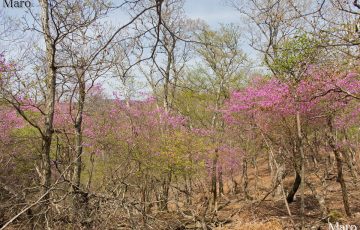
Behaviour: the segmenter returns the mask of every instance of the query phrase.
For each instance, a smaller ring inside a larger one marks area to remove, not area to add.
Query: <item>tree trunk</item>
[[[42,194],[46,194],[43,199],[44,199],[43,205],[45,210],[49,210],[50,202],[50,194],[49,190],[51,186],[51,162],[50,153],[51,149],[52,135],[48,135],[50,136],[45,137],[43,141],[42,158],[42,181],[41,179],[42,187]]]
[[[219,185],[219,194],[220,196],[224,194],[224,190],[223,177],[222,167],[220,165],[219,167],[218,175]]]
[[[356,186],[354,187],[358,187],[358,175],[356,169],[356,167],[353,161],[353,157],[351,155],[351,150],[347,150],[349,151],[343,151],[342,153],[345,159],[347,166],[349,167],[352,178],[353,184]]]
[[[331,157],[331,156],[330,152],[329,152],[326,157],[325,160],[325,178],[329,178],[331,173],[332,168]]]
[[[258,186],[258,178],[259,180],[258,173],[258,169],[256,157],[255,155],[253,158],[254,173],[255,175],[254,174],[255,179],[254,182],[254,186],[255,194],[257,194]]]
[[[215,154],[212,165],[212,176],[211,187],[211,191],[213,196],[212,205],[214,206],[214,210],[216,210],[217,204],[217,167],[218,155],[218,151],[216,148],[215,153]]]
[[[301,183],[301,177],[297,169],[295,169],[295,173],[296,173],[294,182],[292,187],[287,197],[287,201],[288,203],[292,203],[294,201],[294,197]]]
[[[337,168],[337,182],[339,182],[341,187],[343,201],[344,207],[346,213],[350,218],[351,214],[350,207],[349,205],[348,194],[346,185],[343,174],[343,161],[340,153],[336,143],[336,138],[334,133],[334,129],[332,123],[332,118],[328,118],[328,125],[330,130],[329,137],[329,146],[331,147],[334,154]]]
[[[160,210],[163,211],[167,211],[168,209],[168,205],[169,193],[170,185],[172,178],[172,173],[170,170],[163,180],[162,185],[162,190],[160,196],[159,205],[160,203]]]
[[[75,119],[74,125],[75,133],[75,163],[73,179],[73,185],[74,198],[73,202],[74,208],[74,216],[78,221],[82,221],[88,218],[88,194],[81,189],[82,160],[83,148],[83,132],[82,128],[83,124],[83,115],[85,102],[86,90],[85,80],[84,78],[85,73],[83,69],[85,64],[86,63],[81,63],[81,68],[75,69],[77,75],[78,87],[78,96],[77,113]]]
[[[232,194],[234,195],[238,194],[238,184],[235,178],[234,171],[233,167],[230,171],[230,176],[232,184],[231,191]]]
[[[251,199],[251,196],[249,195],[248,186],[249,181],[248,180],[248,175],[247,168],[248,170],[247,164],[247,160],[244,156],[243,162],[243,166],[242,181],[242,185],[245,198],[246,199]]]
[[[51,189],[51,159],[50,155],[53,131],[53,125],[55,102],[56,80],[55,53],[56,52],[55,45],[52,38],[49,23],[49,6],[47,0],[40,0],[41,12],[41,21],[43,33],[45,41],[46,51],[46,60],[47,64],[46,73],[46,99],[45,116],[45,120],[44,129],[42,135],[42,152],[41,156],[42,176],[41,180],[42,188],[42,194],[44,194],[44,201],[42,205],[45,212],[44,221],[51,221],[51,217],[47,214],[50,210],[50,194],[49,190]]]
[[[300,184],[301,188],[301,206],[300,210],[301,216],[301,228],[304,229],[305,202],[304,200],[305,198],[304,189],[305,191],[305,185],[304,180],[305,182],[305,158],[303,146],[303,138],[301,124],[300,112],[298,110],[296,114],[297,131],[298,145],[298,149],[300,153],[300,163],[301,177],[303,182]]]
[[[272,150],[270,149],[269,148],[268,155],[268,165],[270,172],[271,179],[272,183],[272,186],[270,187],[274,188],[276,185],[278,181],[277,179],[278,170],[275,171],[274,168],[276,168],[275,160],[273,156]],[[273,197],[280,194],[279,191],[279,189],[276,189],[272,194]]]
[[[191,176],[189,175],[184,175],[185,187],[186,194],[185,192],[186,198],[186,203],[189,205],[193,204],[192,203],[191,197],[192,191],[192,187]]]
[[[282,183],[283,183],[283,179],[285,178],[285,169],[284,165],[278,165],[276,162],[276,173],[273,179],[272,183],[272,187],[273,189],[276,185],[277,187],[275,190],[274,188],[273,197],[283,195],[282,193],[283,187],[282,189],[283,184],[280,183]],[[281,185],[280,187],[279,184]]]
[[[333,149],[334,152],[337,165],[337,169],[338,173],[337,178],[337,182],[339,182],[341,186],[342,195],[344,206],[345,211],[348,217],[349,216],[350,218],[351,214],[350,207],[349,208],[348,194],[346,184],[343,175],[343,164],[342,159],[339,152],[338,151]]]

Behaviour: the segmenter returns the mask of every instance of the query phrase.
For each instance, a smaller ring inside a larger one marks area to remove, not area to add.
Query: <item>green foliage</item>
[[[199,137],[187,132],[180,131],[176,131],[171,134],[163,137],[162,146],[160,147],[161,151],[158,158],[157,165],[161,170],[170,171],[176,174],[174,175],[194,174],[203,166],[202,161],[196,160],[198,161],[193,160],[194,156],[200,157],[201,153],[205,153],[210,150],[210,146],[209,146],[204,138]]]
[[[205,63],[197,67],[195,71],[203,76],[200,79],[207,81],[207,85],[211,85],[215,88],[222,84],[228,85],[232,82],[239,80],[239,75],[243,75],[242,70],[246,63],[247,57],[241,49],[239,39],[240,35],[239,28],[232,25],[224,26],[223,24],[218,31],[212,30],[206,26],[201,33],[196,36],[201,44],[196,50]]]
[[[328,220],[326,220],[332,223],[338,222],[342,220],[343,218],[343,214],[337,210],[331,210],[328,215]]]
[[[320,41],[313,38],[306,34],[303,34],[287,39],[279,48],[271,65],[271,69],[280,76],[287,77],[298,78],[307,66],[316,62],[316,60],[319,55],[319,47]]]
[[[16,138],[28,139],[39,138],[40,138],[39,133],[37,129],[29,125],[25,126],[23,128],[17,129],[12,130],[12,135],[16,136]]]

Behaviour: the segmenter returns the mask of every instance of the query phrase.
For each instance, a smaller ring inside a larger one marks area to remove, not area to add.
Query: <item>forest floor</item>
[[[273,196],[268,194],[271,187],[271,180],[266,159],[258,161],[258,174],[257,191],[255,194],[254,177],[254,169],[249,167],[249,190],[250,195],[253,199],[244,200],[244,194],[230,195],[225,191],[225,195],[220,198],[218,205],[221,208],[216,215],[207,215],[208,222],[212,224],[207,225],[215,230],[263,230],[268,229],[272,230],[289,229],[300,229],[301,223],[301,214],[300,209],[301,205],[300,192],[299,188],[295,201],[289,204],[291,216],[287,210],[285,200],[283,195]],[[336,182],[335,167],[334,167],[331,176],[326,183],[326,206],[328,210],[328,216],[323,217],[320,209],[318,200],[309,188],[305,185],[305,212],[304,223],[305,229],[323,230],[334,229],[356,229],[350,226],[355,225],[360,230],[360,193],[359,188],[354,184],[349,172],[345,169],[345,178],[347,186],[352,217],[347,217],[344,209],[340,184]],[[190,224],[185,224],[185,228],[181,227],[171,227],[166,229],[202,229],[199,223],[196,225]],[[293,177],[289,174],[284,181],[284,188],[287,189],[291,188],[293,181]],[[309,169],[307,180],[316,180]],[[169,212],[169,219],[174,218]],[[348,226],[348,228],[341,228],[341,225]],[[336,227],[338,222],[339,228]]]
[[[208,227],[214,230],[267,230],[298,229],[301,225],[300,205],[301,207],[300,188],[297,194],[295,201],[289,204],[291,216],[287,210],[285,200],[281,194],[274,197],[269,192],[271,185],[271,178],[267,163],[267,159],[260,159],[258,163],[258,174],[257,189],[255,189],[255,177],[254,168],[250,167],[248,171],[249,179],[249,194],[253,199],[244,199],[245,195],[241,193],[231,196],[225,184],[225,195],[221,196],[218,203],[219,211],[215,214],[208,210],[205,219]],[[343,225],[355,225],[360,230],[360,194],[359,187],[355,186],[347,168],[344,169],[351,211],[353,215],[351,218],[346,216],[343,205],[340,184],[336,182],[335,169],[333,167],[331,179],[327,180],[326,193],[326,204],[329,215],[325,218],[322,216],[318,201],[307,186],[305,190],[305,216],[304,220],[306,229],[317,230],[332,230],[329,226],[329,221],[336,229],[336,223]],[[153,217],[160,220],[165,224],[157,229],[181,230],[192,229],[203,229],[200,224],[201,221],[194,221],[194,219],[185,218],[179,213],[174,205],[169,205],[169,212],[160,212]],[[106,217],[106,224],[100,222],[100,225],[105,225],[103,229],[133,229],[129,226],[124,224],[122,217],[123,213],[114,214],[111,218]],[[191,215],[191,211],[196,210],[200,205],[201,201],[194,197],[192,210],[183,209],[183,214]],[[293,175],[288,175],[284,181],[284,188],[287,189],[291,188],[293,181]],[[57,229],[83,229],[68,225],[66,228],[62,221]],[[316,183],[316,177],[314,179],[309,169],[307,179]],[[7,229],[27,229],[17,226],[15,222],[13,227]],[[238,182],[241,178],[236,178]],[[99,229],[97,227],[89,229]],[[140,225],[138,229],[142,229]]]
[[[219,230],[238,230],[289,229],[298,229],[301,223],[300,206],[301,206],[300,189],[294,202],[289,204],[289,208],[291,213],[291,217],[289,216],[283,196],[273,198],[270,194],[265,200],[261,201],[263,197],[267,194],[271,185],[271,180],[269,171],[266,162],[259,162],[258,177],[258,190],[257,194],[251,194],[254,189],[254,183],[250,184],[250,195],[257,198],[256,200],[244,200],[242,195],[230,197],[231,203],[218,212],[218,219],[225,223],[214,229]],[[329,221],[335,228],[337,222],[343,225],[355,225],[360,230],[360,194],[359,187],[355,186],[350,177],[350,173],[345,170],[347,188],[348,187],[350,207],[353,215],[351,218],[347,217],[344,210],[340,185],[336,180],[335,175],[331,180],[327,180],[326,193],[326,204],[329,214],[327,218],[322,217],[318,202],[309,188],[305,187],[305,216],[304,220],[306,229],[330,229]],[[291,188],[293,178],[289,176],[284,181],[284,188]],[[254,176],[253,169],[249,169],[249,181],[255,181]],[[307,179],[312,179],[311,176]]]

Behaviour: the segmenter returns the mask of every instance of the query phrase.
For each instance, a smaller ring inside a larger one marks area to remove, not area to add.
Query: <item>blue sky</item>
[[[187,16],[192,19],[201,19],[214,28],[218,28],[220,24],[227,24],[232,23],[239,24],[241,23],[240,14],[234,9],[230,7],[225,4],[225,0],[185,0],[184,9]],[[123,24],[128,22],[128,15],[126,11],[121,12],[117,11],[110,15],[110,22],[114,24]],[[26,15],[26,9],[5,9],[6,14],[18,19]],[[243,49],[248,53],[252,54],[251,50],[247,44],[247,42],[243,42],[242,45]],[[37,0],[30,0],[35,8],[34,11],[37,11],[38,4]],[[0,51],[3,47],[6,51],[10,47],[8,47],[0,41]],[[0,0],[0,10],[3,10],[3,0]],[[116,0],[113,1],[116,2]]]
[[[195,19],[199,18],[205,21],[210,25],[214,27],[218,26],[221,23],[225,24],[230,23],[238,23],[240,19],[239,13],[234,9],[230,7],[225,5],[224,0],[185,0],[185,11],[188,17]]]
[[[220,24],[226,24],[233,23],[241,25],[241,18],[240,13],[230,6],[226,5],[226,0],[184,0],[184,9],[185,13],[189,18],[194,19],[200,19],[204,21],[212,27],[215,28],[219,27]],[[121,24],[127,23],[129,19],[126,11],[117,11],[110,14],[108,19],[111,23],[116,25]],[[7,15],[11,16],[15,19],[19,19],[25,16],[27,10],[24,8],[19,9],[13,8],[8,8],[4,9],[3,0],[0,0],[0,11],[3,10]],[[38,10],[38,0],[28,0],[34,4],[32,4],[33,8],[33,12]],[[243,49],[247,51],[248,53],[252,53],[248,46],[247,42],[243,39]],[[0,43],[0,48],[5,48],[2,46],[6,45]],[[114,0],[112,1],[116,2],[119,0]]]
[[[188,17],[195,19],[199,18],[205,21],[210,25],[215,27],[222,23],[235,23],[239,22],[240,18],[239,13],[231,7],[225,5],[225,0],[185,0],[185,11]],[[15,17],[20,17],[24,15],[24,9],[16,9],[6,9],[7,13]],[[38,5],[37,0],[30,0],[34,5]],[[3,0],[0,0],[0,8],[3,8]]]

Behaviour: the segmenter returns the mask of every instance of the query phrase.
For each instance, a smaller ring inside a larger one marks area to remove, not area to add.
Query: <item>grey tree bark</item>
[[[44,128],[42,136],[42,179],[41,183],[42,185],[42,193],[45,194],[43,206],[47,214],[50,209],[50,194],[48,191],[51,186],[51,158],[50,156],[53,131],[53,127],[55,104],[56,82],[56,73],[55,60],[56,50],[55,43],[52,38],[50,29],[49,20],[49,4],[47,0],[40,0],[41,14],[41,21],[44,37],[46,49],[46,95],[45,120]],[[45,218],[49,220],[52,218]]]

